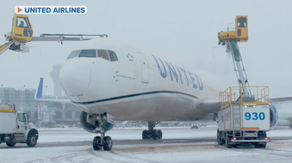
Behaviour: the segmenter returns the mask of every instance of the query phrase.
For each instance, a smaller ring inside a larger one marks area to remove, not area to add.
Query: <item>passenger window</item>
[[[103,58],[107,60],[109,60],[109,57],[106,50],[98,50],[98,57]]]
[[[18,116],[18,120],[21,122],[26,122],[26,117],[25,119],[24,113],[18,113],[17,116]]]
[[[96,55],[96,50],[81,50],[80,55],[79,53],[79,57],[88,57],[93,58],[94,57],[95,59]]]
[[[71,52],[69,56],[68,55],[67,60],[72,58],[77,57],[80,51],[81,50],[76,50],[72,52]]]
[[[110,58],[111,61],[118,61],[118,59],[114,51],[112,51],[108,50],[108,51]]]

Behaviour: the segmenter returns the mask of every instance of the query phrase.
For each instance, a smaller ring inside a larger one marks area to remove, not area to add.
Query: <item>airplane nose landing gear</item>
[[[97,151],[97,150],[101,150],[102,148],[102,146],[105,151],[110,151],[112,148],[112,144],[113,146],[112,140],[110,136],[104,136],[104,135],[103,133],[101,137],[99,136],[97,136],[94,138],[92,143],[93,149]]]
[[[92,144],[94,150],[101,150],[102,148],[106,151],[110,151],[112,148],[113,143],[111,137],[109,136],[105,136],[105,132],[106,132],[113,128],[114,122],[114,118],[111,114],[107,113],[99,114],[89,114],[83,111],[81,114],[80,119],[82,125],[85,130],[92,133],[99,133],[102,135],[94,137]]]
[[[160,130],[156,130],[154,129],[155,125],[156,125],[160,122],[148,122],[148,130],[143,130],[142,134],[142,138],[143,140],[147,139],[151,139],[155,140],[158,139],[162,139],[162,131]]]
[[[106,151],[110,151],[112,148],[112,144],[113,146],[112,140],[110,136],[105,136],[103,140],[103,149]]]

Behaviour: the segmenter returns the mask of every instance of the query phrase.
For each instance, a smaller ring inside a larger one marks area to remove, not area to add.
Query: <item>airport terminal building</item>
[[[36,89],[25,88],[10,88],[0,87],[0,96],[1,104],[4,105],[7,103],[11,103],[15,104],[17,110],[21,110],[25,112],[29,117],[30,122],[37,124],[42,124],[42,126],[53,125],[58,124],[71,125],[79,123],[79,116],[81,112],[77,107],[70,103],[54,102],[46,102],[35,100],[34,96],[35,96]],[[45,96],[42,98],[51,99],[66,99],[66,96]]]

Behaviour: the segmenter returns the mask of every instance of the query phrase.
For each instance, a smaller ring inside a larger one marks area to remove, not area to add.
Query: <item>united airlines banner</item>
[[[15,9],[15,13],[18,14],[86,14],[87,11],[87,7],[85,6],[16,6]]]

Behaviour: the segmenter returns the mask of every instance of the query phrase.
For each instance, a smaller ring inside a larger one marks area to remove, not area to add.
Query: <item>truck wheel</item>
[[[265,141],[264,143],[260,143],[254,144],[254,147],[257,148],[266,148],[266,144],[267,144]]]
[[[224,143],[222,139],[221,133],[217,130],[217,141],[218,145],[223,145]]]
[[[255,143],[254,146],[256,148],[266,148],[266,146],[267,142],[263,142],[265,143]],[[264,140],[265,137],[267,137],[267,135],[265,131],[263,134],[259,134],[258,136],[258,140]]]
[[[27,142],[27,146],[32,147],[34,147],[37,143],[37,139],[35,134],[30,134],[29,136],[28,134]]]
[[[9,147],[14,147],[16,143],[17,142],[6,142],[6,145]]]
[[[225,140],[225,144],[226,148],[231,148],[233,146],[229,143],[231,142],[230,139],[226,133]]]

